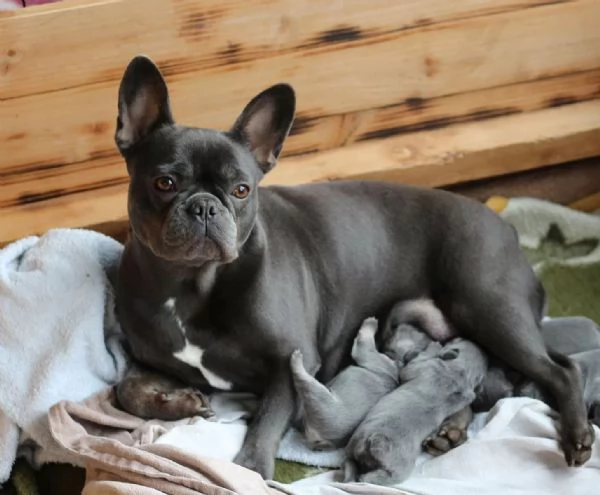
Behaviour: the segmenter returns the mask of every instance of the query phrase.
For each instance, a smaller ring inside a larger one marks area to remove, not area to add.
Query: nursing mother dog
[[[295,116],[295,93],[289,85],[279,83],[253,97],[227,132],[176,125],[171,111],[167,86],[158,68],[147,58],[139,55],[128,64],[119,89],[116,142],[125,160],[130,177],[128,204],[131,234],[122,259],[117,306],[133,355],[141,362],[179,378],[191,386],[255,392],[262,397],[236,462],[272,478],[276,448],[296,409],[289,364],[291,352],[300,348],[308,370],[318,371],[317,379],[327,382],[347,363],[356,333],[366,317],[384,315],[398,299],[431,298],[458,331],[550,391],[561,409],[562,446],[567,464],[580,466],[590,458],[593,436],[582,398],[580,375],[568,358],[546,352],[539,330],[545,300],[543,289],[519,247],[515,232],[491,210],[474,201],[447,192],[381,182],[344,181],[289,187],[258,187],[262,178],[274,167]]]

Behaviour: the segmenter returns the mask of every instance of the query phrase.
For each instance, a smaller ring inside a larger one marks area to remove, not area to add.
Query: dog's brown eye
[[[239,185],[234,189],[232,194],[237,198],[240,199],[244,199],[248,196],[250,192],[250,188],[249,186],[245,184],[240,184],[242,185]]]
[[[172,192],[176,190],[176,186],[175,182],[172,178],[164,176],[166,177],[160,177],[155,180],[155,188],[161,192]]]

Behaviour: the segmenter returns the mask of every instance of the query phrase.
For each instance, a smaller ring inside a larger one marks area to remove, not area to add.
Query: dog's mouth
[[[173,261],[184,262],[190,264],[200,264],[210,261],[228,263],[237,258],[238,254],[235,238],[231,239],[220,231],[215,231],[209,228],[199,232],[197,227],[193,227],[184,234],[175,237],[167,235],[163,236],[163,257]]]
[[[236,223],[231,215],[222,215],[218,221],[200,222],[195,220],[179,210],[175,210],[172,214],[167,217],[162,225],[160,234],[158,255],[167,260],[192,265],[199,265],[209,262],[229,263],[238,257],[237,236],[238,232]]]

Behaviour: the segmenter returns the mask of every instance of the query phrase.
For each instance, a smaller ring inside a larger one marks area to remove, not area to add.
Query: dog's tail
[[[447,320],[440,309],[436,306],[433,300],[425,298],[421,298],[403,301],[397,304],[392,310],[396,324],[411,324],[419,327],[434,340],[439,341],[445,341],[456,336],[456,332]]]

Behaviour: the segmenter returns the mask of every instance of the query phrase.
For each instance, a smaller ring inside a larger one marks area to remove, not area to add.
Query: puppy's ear
[[[125,71],[119,89],[117,129],[115,135],[115,140],[120,151],[124,152],[137,144],[154,130],[162,125],[173,123],[170,107],[167,86],[158,68],[148,57],[140,55],[132,59]]]
[[[274,167],[281,152],[283,144],[293,123],[295,111],[295,92],[290,85],[281,83],[273,86],[260,93],[251,100],[237,119],[231,131],[231,135],[249,148],[264,173],[268,172]]]

